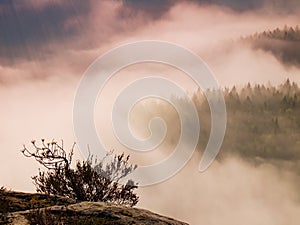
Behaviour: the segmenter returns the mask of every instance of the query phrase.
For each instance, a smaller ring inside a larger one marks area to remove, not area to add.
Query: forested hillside
[[[254,163],[261,163],[266,162],[285,167],[293,167],[300,175],[300,165],[298,166],[300,158],[300,89],[296,83],[287,81],[277,87],[269,85],[247,85],[243,87],[233,87],[230,89],[225,89],[224,93],[227,110],[227,128],[223,144],[218,159],[221,160],[227,157],[234,156],[240,157],[249,162]],[[144,104],[139,110],[145,116],[143,119],[148,121],[151,117],[159,115],[163,117],[168,127],[167,143],[171,146],[175,146],[178,140],[180,132],[180,125],[176,111],[165,102],[150,101]],[[201,124],[201,128],[199,142],[199,148],[202,152],[207,143],[210,132],[210,110],[202,92],[199,91],[193,94],[193,100],[197,108]],[[183,99],[177,99],[181,105],[187,104],[187,101]],[[140,119],[139,123],[143,122]],[[188,117],[190,115],[183,115]]]
[[[259,85],[251,86],[250,84],[240,89],[234,88],[224,90],[227,112],[227,130],[223,145],[222,155],[236,154],[248,159],[263,160],[288,160],[294,161],[300,159],[300,91],[298,85],[287,80],[286,82],[278,87]],[[200,103],[201,93],[194,93],[194,99],[198,104],[200,118],[205,117],[201,120],[208,120],[204,118],[209,116],[209,112],[207,104]],[[209,126],[202,126],[203,130],[209,131]]]
[[[263,50],[272,53],[275,57],[286,65],[289,66],[293,65],[294,66],[300,67],[300,30],[298,26],[294,27],[289,27],[285,26],[282,30],[278,28],[274,30],[270,31],[265,31],[261,33],[257,33],[251,36],[246,37],[242,38],[242,42],[249,44],[254,48]]]
[[[300,41],[300,30],[299,26],[296,26],[295,28],[286,26],[282,29],[276,28],[275,30],[269,31],[265,31],[261,33],[256,33],[253,35],[246,38],[244,39],[249,39],[251,40],[267,38],[280,40],[289,41]]]

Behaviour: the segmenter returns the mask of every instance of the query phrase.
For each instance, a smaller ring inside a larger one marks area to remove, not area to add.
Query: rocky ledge
[[[142,209],[122,206],[100,202],[83,202],[77,203],[72,200],[57,197],[55,198],[43,195],[12,192],[8,192],[5,197],[7,206],[10,206],[8,212],[3,213],[3,208],[1,213],[2,221],[0,224],[11,224],[22,225],[35,224],[44,225],[48,224],[55,225],[66,224],[79,225],[92,224],[123,225],[137,224],[148,225],[152,224],[165,225],[186,225],[187,223],[182,222]],[[57,205],[53,204],[58,201]],[[43,205],[46,207],[41,207]]]

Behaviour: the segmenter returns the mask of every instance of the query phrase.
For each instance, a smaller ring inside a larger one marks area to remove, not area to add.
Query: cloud
[[[208,1],[145,1],[128,0],[118,1],[82,1],[78,0],[56,1],[43,1],[31,0],[26,2],[19,0],[6,0],[0,2],[0,53],[1,65],[14,65],[23,60],[32,61],[39,61],[62,55],[69,51],[86,51],[104,49],[109,45],[125,40],[142,38],[141,31],[150,30],[156,39],[161,39],[170,31],[174,32],[174,37],[186,35],[186,41],[192,36],[184,31],[194,25],[194,29],[200,29],[204,26],[212,31],[225,24],[221,17],[233,23],[240,12],[243,18],[247,18],[247,11],[252,12],[253,16],[259,18],[264,14],[257,10],[263,6],[279,18],[276,7],[283,9],[290,6],[296,13],[299,8],[297,1],[290,0],[291,4],[282,4],[281,0],[271,4],[271,0],[259,1],[254,0],[238,1],[229,0],[225,1],[214,0]],[[163,24],[168,27],[158,32],[152,31],[162,28]],[[234,11],[226,11],[224,6],[237,10]],[[167,25],[172,23],[178,30]],[[287,24],[288,19],[282,18]],[[288,17],[295,15],[291,13]],[[166,37],[170,39],[176,38]]]
[[[166,0],[161,1],[157,0],[148,1],[144,0],[141,1],[137,0],[124,0],[124,4],[130,5],[137,9],[145,10],[149,10],[151,12],[156,15],[161,15],[167,12],[169,8],[179,3],[190,3],[192,2],[201,6],[215,5],[216,6],[226,7],[238,12],[251,11],[263,10],[266,12],[279,14],[294,13],[298,11],[300,7],[300,4],[298,0],[248,0],[241,1],[239,0],[194,0],[196,1],[180,0],[176,1]],[[151,10],[155,8],[157,10]]]
[[[128,9],[131,11],[141,11],[148,16],[153,19],[157,19],[161,18],[164,14],[166,14],[171,7],[176,4],[176,1],[166,0],[154,0],[150,1],[144,0],[124,0],[124,7],[130,8]]]
[[[29,89],[35,89],[35,84],[39,88],[48,91],[43,95],[45,102],[53,102],[52,93],[56,85],[67,84],[72,86],[68,91],[74,94],[76,90],[76,85],[84,71],[94,59],[112,48],[124,43],[146,39],[156,39],[178,43],[192,50],[204,59],[215,73],[221,84],[228,86],[238,83],[243,84],[249,81],[260,82],[271,82],[279,83],[288,76],[299,82],[299,70],[288,71],[272,56],[264,52],[257,52],[242,46],[227,45],[224,40],[233,39],[259,31],[281,27],[285,24],[295,25],[298,21],[298,15],[293,14],[285,16],[270,15],[255,11],[238,12],[226,9],[224,7],[208,5],[187,1],[153,1],[83,1],[39,1],[35,0],[27,1],[7,1],[0,2],[0,24],[1,28],[0,39],[0,82],[1,88],[6,86],[18,88],[21,93],[26,93],[27,87],[24,83],[32,83]],[[10,97],[10,92],[2,91],[3,98],[2,105],[6,105],[9,102],[16,105],[23,104],[24,99],[21,94],[18,99]],[[5,111],[5,121],[24,120],[24,115]],[[37,90],[25,99],[28,104],[25,108],[31,105],[30,99],[38,98],[40,94]],[[1,145],[1,149],[12,149],[12,139],[4,141]],[[45,111],[45,116],[52,120],[44,126],[50,126],[56,119],[51,117],[52,112]],[[42,124],[40,120],[36,121],[34,116],[28,120],[35,124]],[[14,137],[18,141],[23,141],[22,132]],[[6,131],[6,127],[2,127],[1,133],[14,133],[13,130]],[[164,70],[163,74],[168,74],[169,70]],[[52,89],[48,87],[47,81],[51,84]],[[68,110],[72,111],[70,102]],[[65,117],[69,120],[70,113]],[[36,134],[33,130],[30,134]],[[30,114],[30,110],[26,113]]]
[[[8,61],[13,61],[17,58],[24,58],[28,60],[38,59],[40,57],[44,57],[43,52],[52,51],[48,48],[49,43],[58,42],[67,42],[66,40],[78,34],[81,27],[80,20],[87,15],[90,9],[90,1],[78,1],[80,0],[66,1],[60,4],[60,1],[33,1],[10,0],[0,2],[0,26],[1,32],[0,34],[1,58]]]
[[[250,81],[258,83],[281,83],[287,76],[300,83],[300,70],[295,68],[288,70],[273,56],[263,51],[254,50],[243,45],[236,45],[229,40],[286,25],[295,26],[299,21],[299,1],[249,1],[212,0],[202,1],[150,1],[126,0],[122,1],[38,0],[23,1],[19,0],[0,0],[0,103],[1,107],[0,128],[0,148],[1,154],[0,173],[1,184],[14,189],[34,191],[29,177],[37,173],[36,164],[23,158],[19,151],[23,143],[29,143],[32,138],[64,138],[66,145],[74,141],[72,122],[72,103],[80,77],[92,61],[113,47],[133,41],[148,39],[155,39],[173,42],[189,48],[203,58],[213,71],[222,86],[230,86],[234,84],[244,84]],[[141,202],[140,206],[196,224],[273,224],[277,225],[288,224],[299,221],[299,204],[295,202],[294,175],[279,172],[274,166],[264,165],[258,168],[232,158],[223,163],[216,162],[205,174],[197,174],[196,163],[192,163],[181,173],[166,183],[141,190]],[[127,71],[121,80],[115,77],[116,85],[107,86],[108,92],[117,92],[125,86],[129,76],[133,79],[136,74],[160,74],[188,85],[187,78],[180,80],[180,76],[172,71],[159,67],[155,70],[141,65],[140,69]],[[111,149],[117,146],[107,130],[109,126],[99,124],[99,130],[108,136],[106,146]],[[105,112],[106,108],[101,101],[98,106]],[[110,97],[100,96],[110,103]],[[150,158],[156,160],[160,155]],[[269,14],[262,11],[268,10]],[[163,202],[160,196],[164,196]]]
[[[219,1],[221,0],[216,0],[212,2],[215,2],[217,4],[228,6],[234,9],[239,10],[251,10],[259,8],[263,6],[263,1],[259,0],[247,0],[243,1],[235,0],[227,0]]]
[[[20,60],[35,61],[45,60],[49,57],[55,57],[63,51],[74,50],[85,50],[97,48],[114,39],[114,37],[128,33],[156,18],[156,13],[163,9],[163,6],[153,7],[150,10],[142,4],[133,4],[121,1],[93,1],[89,0],[85,1],[76,0],[58,1],[41,1],[31,0],[26,2],[19,0],[6,0],[0,2],[0,56],[2,65],[12,65],[19,62]]]
[[[200,159],[196,157],[175,177],[161,184],[143,188],[138,191],[146,197],[141,199],[139,206],[188,222],[192,225],[205,224],[217,225],[221,224],[226,225],[235,225],[239,224],[250,225],[260,225],[258,224],[272,225],[297,224],[300,218],[299,212],[300,206],[298,201],[299,195],[297,187],[293,184],[297,177],[290,173],[281,171],[272,165],[266,164],[256,167],[250,165],[237,158],[231,158],[221,163],[215,162],[208,170],[203,173],[198,173],[197,168]],[[161,196],[164,196],[164,201],[161,200]]]

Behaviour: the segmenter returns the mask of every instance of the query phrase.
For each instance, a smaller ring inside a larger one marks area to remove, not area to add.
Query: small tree
[[[68,155],[64,148],[63,143],[59,144],[54,141],[47,143],[42,138],[40,147],[36,144],[36,140],[31,142],[35,151],[31,151],[24,145],[22,152],[26,157],[33,157],[42,165],[47,168],[47,172],[39,170],[39,175],[32,177],[34,183],[38,192],[48,194],[59,195],[75,199],[79,201],[101,201],[114,203],[129,206],[135,206],[140,198],[133,192],[137,188],[137,184],[133,180],[128,180],[126,184],[120,184],[119,181],[135,170],[138,166],[129,164],[129,156],[125,157],[124,153],[120,155],[115,155],[113,159],[105,163],[105,159],[113,152],[108,153],[107,156],[98,163],[97,160],[90,157],[85,161],[77,161],[75,168],[71,168],[71,164],[75,145],[74,143]]]

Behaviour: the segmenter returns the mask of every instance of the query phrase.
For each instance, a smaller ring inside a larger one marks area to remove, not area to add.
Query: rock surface
[[[92,224],[123,225],[137,224],[146,225],[158,224],[159,225],[186,225],[187,223],[182,222],[142,209],[121,206],[108,203],[98,202],[85,202],[75,203],[71,200],[67,200],[59,197],[59,205],[53,205],[54,200],[52,197],[34,194],[18,193],[13,192],[8,195],[13,199],[14,206],[7,215],[7,223],[2,223],[5,224],[26,225],[31,224],[41,224],[39,225],[47,224],[51,225],[68,224],[76,225],[77,224]],[[28,209],[29,204],[27,202],[32,200],[33,196],[36,206],[40,206],[45,203],[44,207],[36,207]]]

